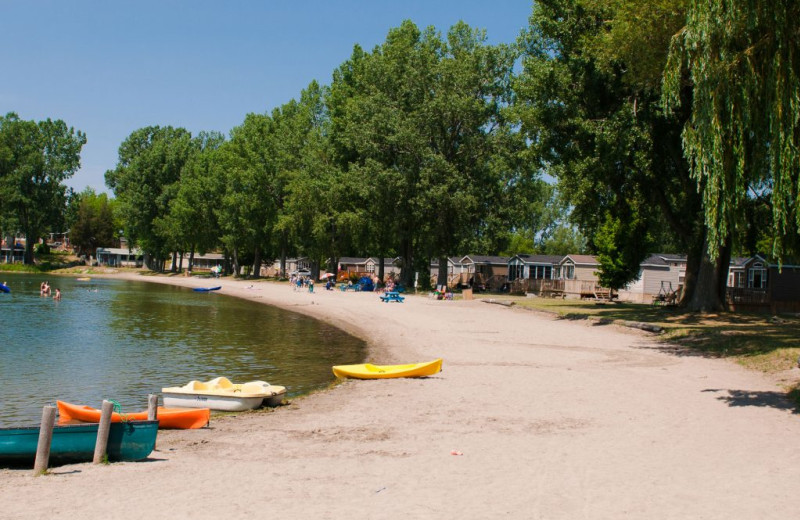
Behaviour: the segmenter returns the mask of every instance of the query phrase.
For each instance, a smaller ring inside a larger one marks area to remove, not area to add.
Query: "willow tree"
[[[753,200],[763,200],[771,209],[772,253],[780,259],[784,254],[787,234],[796,234],[800,224],[800,210],[796,201],[800,187],[800,24],[800,2],[793,0],[778,2],[770,0],[691,0],[686,25],[673,39],[665,74],[663,97],[667,109],[674,110],[681,105],[680,91],[688,82],[692,88],[691,115],[682,133],[684,153],[690,162],[691,173],[703,195],[710,254],[716,258],[723,252],[730,236],[738,232],[749,204]]]
[[[665,116],[660,103],[662,72],[668,52],[670,37],[683,26],[682,0],[661,0],[649,4],[645,13],[636,0],[538,0],[534,5],[529,27],[520,38],[523,54],[523,68],[515,86],[515,107],[530,144],[532,158],[558,180],[558,189],[572,207],[571,218],[588,240],[588,249],[601,257],[603,283],[611,287],[620,287],[637,277],[640,263],[646,255],[673,243],[688,256],[684,295],[697,293],[703,242],[702,199],[697,193],[681,149],[680,131],[688,117],[688,109]],[[702,295],[712,300],[711,307],[722,301],[718,291]],[[689,96],[688,88],[679,94]]]

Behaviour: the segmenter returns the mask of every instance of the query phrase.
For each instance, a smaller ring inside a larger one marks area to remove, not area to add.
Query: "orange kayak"
[[[172,408],[158,407],[158,416],[159,428],[166,429],[192,429],[201,428],[209,424],[211,411],[207,408],[197,408],[193,409],[183,408]],[[73,420],[95,423],[100,422],[101,410],[86,406],[57,401],[60,422],[65,422]],[[120,422],[124,420],[147,420],[147,411],[121,414],[112,412],[112,422]]]

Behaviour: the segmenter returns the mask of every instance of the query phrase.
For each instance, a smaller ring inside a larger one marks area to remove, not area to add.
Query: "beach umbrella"
[[[329,273],[325,273],[321,275],[320,274],[320,279],[324,279],[335,276],[333,273],[331,273],[327,272]]]

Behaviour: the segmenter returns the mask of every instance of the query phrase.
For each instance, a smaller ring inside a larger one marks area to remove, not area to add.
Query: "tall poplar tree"
[[[132,244],[139,245],[145,253],[145,261],[149,268],[160,271],[167,256],[177,245],[168,227],[160,224],[168,215],[170,202],[177,193],[182,169],[192,154],[194,145],[190,133],[182,128],[152,126],[136,130],[120,145],[118,163],[114,170],[108,170],[105,175],[106,184],[114,193],[119,205],[119,213],[126,235]]]
[[[424,267],[431,256],[443,258],[481,244],[492,247],[497,228],[504,227],[502,190],[511,183],[509,164],[501,160],[504,148],[516,138],[502,115],[502,108],[510,96],[510,80],[515,54],[508,46],[487,46],[485,34],[460,23],[452,27],[445,38],[431,27],[421,31],[409,20],[388,33],[385,42],[369,53],[356,46],[351,59],[336,71],[331,89],[332,136],[345,170],[360,175],[367,186],[368,214],[373,250],[381,255],[393,250],[402,258],[402,281],[411,285],[415,268]]]

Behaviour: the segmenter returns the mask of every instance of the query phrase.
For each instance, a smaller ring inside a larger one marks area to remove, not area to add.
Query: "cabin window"
[[[370,273],[374,273],[375,269],[375,264],[369,263],[370,264],[366,264],[366,272]]]
[[[748,288],[762,289],[766,289],[767,283],[767,271],[763,264],[756,262],[748,271]]]
[[[562,279],[571,280],[575,279],[575,268],[574,264],[564,264],[561,268]]]
[[[552,277],[553,270],[552,266],[536,265],[538,266],[531,266],[529,272],[529,278],[534,279],[551,279]]]

